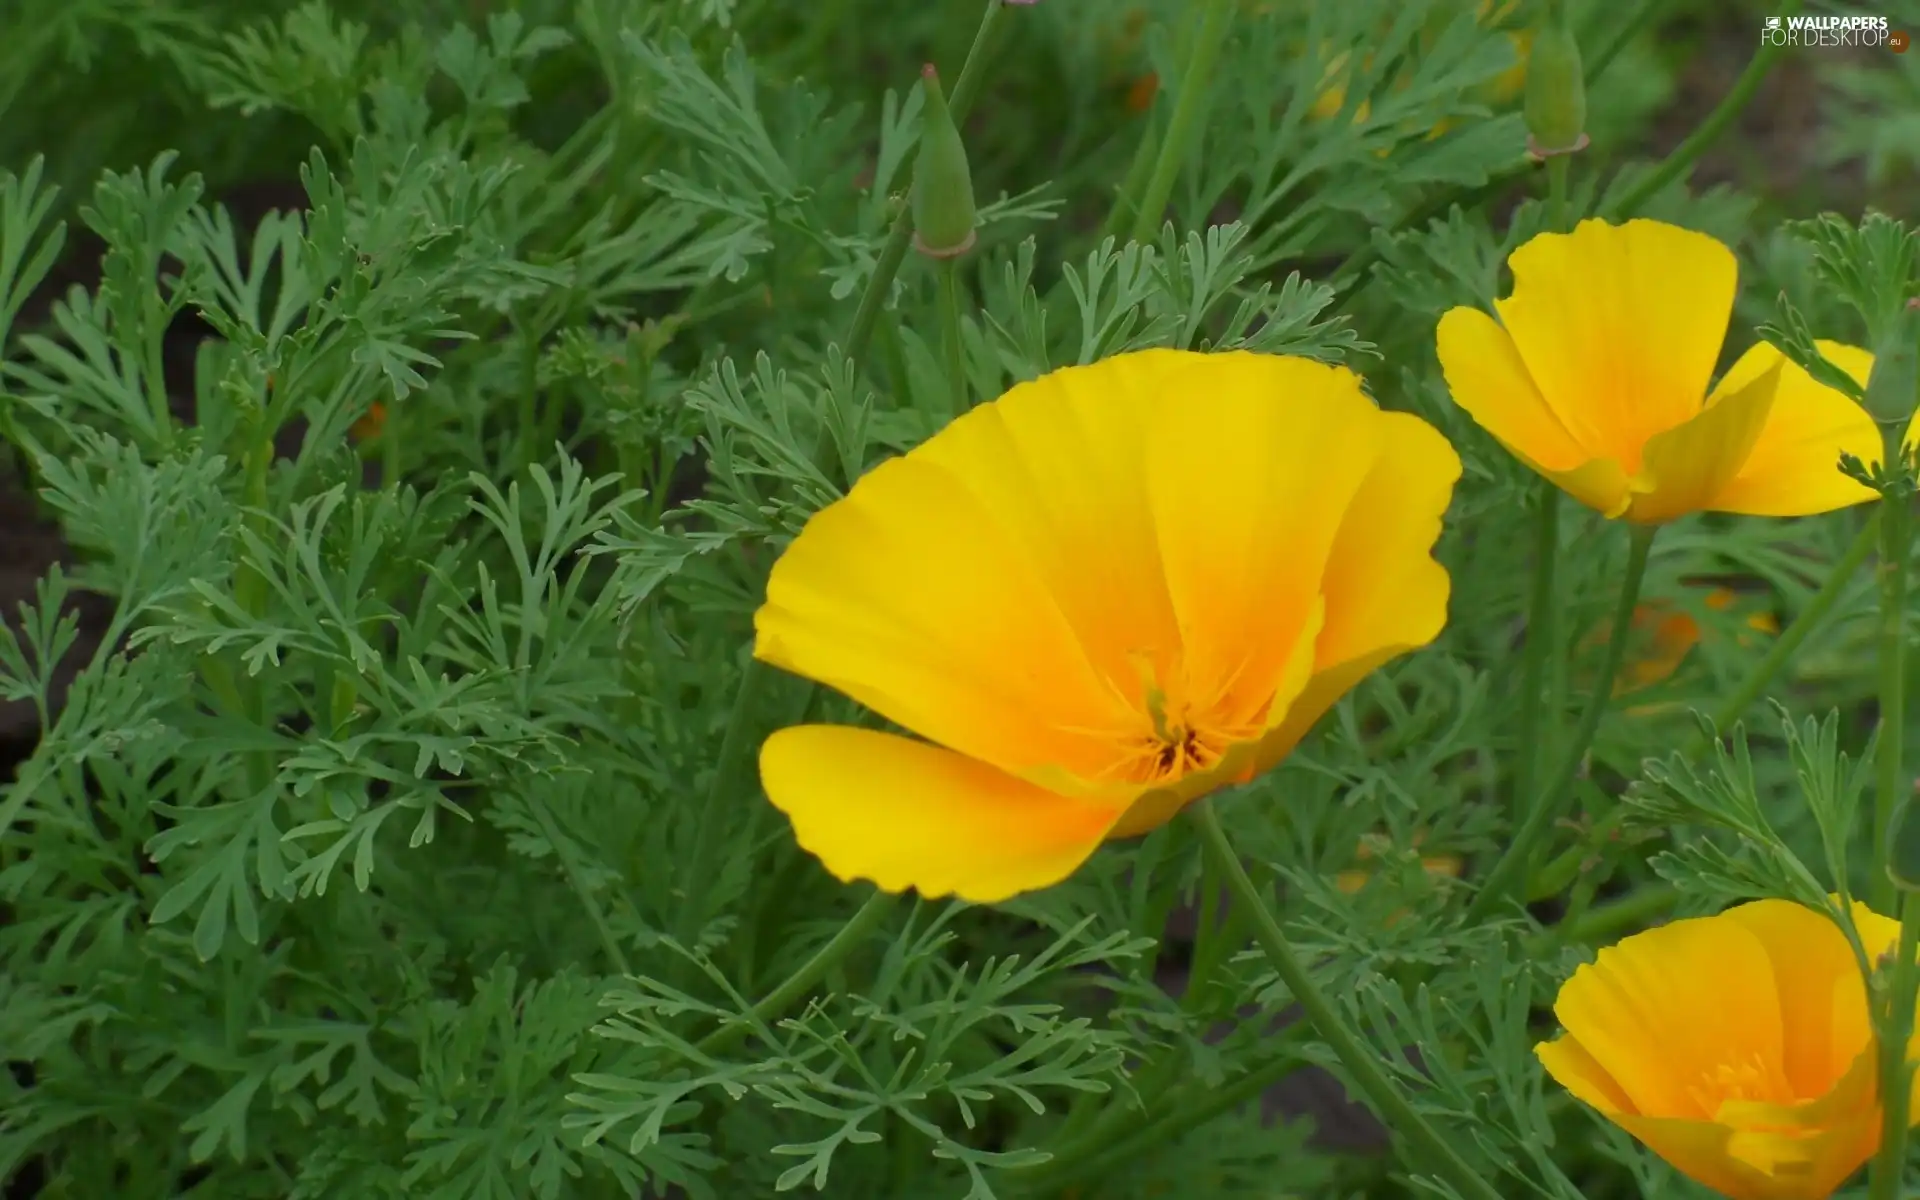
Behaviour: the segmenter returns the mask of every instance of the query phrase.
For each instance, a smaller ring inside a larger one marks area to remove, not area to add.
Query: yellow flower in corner
[[[1195,798],[1273,767],[1342,694],[1378,665],[1434,639],[1445,623],[1449,576],[1431,556],[1461,463],[1442,435],[1416,417],[1379,410],[1350,371],[1297,358],[1149,350],[1054,372],[967,413],[913,451],[880,465],[810,521],[774,566],[756,623],[756,657],[839,690],[917,737],[861,728],[810,724],[778,731],[761,748],[761,776],[768,798],[791,819],[798,841],[839,878],[988,903],[1062,881],[1109,838],[1137,835],[1165,822]]]
[[[1513,253],[1513,295],[1494,304],[1499,320],[1474,308],[1455,308],[1442,317],[1437,333],[1439,359],[1454,400],[1509,451],[1575,498],[1607,516],[1651,525],[1700,511],[1776,516],[1811,515],[1869,501],[1877,494],[1837,469],[1843,451],[1872,464],[1881,458],[1882,439],[1869,413],[1843,394],[1819,383],[1764,342],[1741,355],[1711,392],[1707,386],[1728,329],[1738,271],[1732,251],[1708,235],[1645,219],[1615,225],[1587,219],[1570,234],[1540,234]],[[1822,356],[1863,384],[1871,368],[1869,353],[1822,341]]]
[[[1558,994],[1554,1011],[1566,1033],[1535,1049],[1555,1081],[1686,1175],[1734,1200],[1813,1200],[1829,1196],[1878,1149],[1881,1121],[1874,1044],[1864,983],[1846,935],[1828,915],[1785,900],[1762,900],[1704,918],[1681,920],[1625,939],[1576,971]],[[1870,961],[1892,949],[1899,924],[1855,903],[1852,916]]]

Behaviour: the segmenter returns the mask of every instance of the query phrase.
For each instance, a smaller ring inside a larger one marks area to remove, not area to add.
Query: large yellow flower
[[[988,903],[1063,880],[1106,839],[1147,832],[1199,796],[1272,767],[1369,670],[1436,637],[1445,622],[1449,577],[1430,555],[1461,464],[1446,440],[1417,417],[1378,410],[1352,372],[1296,358],[1148,350],[1046,375],[964,415],[914,451],[882,464],[812,519],[775,565],[756,622],[756,657],[837,689],[918,736],[820,724],[777,731],[761,749],[765,793],[792,821],[798,841],[840,878]]]
[[[1810,1200],[1827,1197],[1878,1149],[1881,1119],[1877,1065],[1865,986],[1846,936],[1829,916],[1784,900],[1762,900],[1704,918],[1681,920],[1625,939],[1576,971],[1559,992],[1554,1011],[1566,1034],[1535,1049],[1552,1078],[1688,1176],[1736,1200]],[[1855,903],[1852,916],[1870,961],[1895,946],[1899,924]]]
[[[1871,416],[1848,396],[1823,385],[1764,342],[1742,355],[1710,393],[1707,386],[1725,338],[1735,294],[1737,267],[1732,251],[1708,235],[1645,219],[1616,225],[1588,219],[1569,234],[1541,234],[1512,254],[1513,293],[1494,304],[1499,321],[1474,308],[1454,308],[1438,324],[1438,354],[1454,400],[1507,449],[1572,496],[1607,516],[1654,524],[1700,510],[1774,516],[1811,515],[1869,501],[1877,494],[1837,469],[1842,452],[1877,463],[1882,440]],[[1872,356],[1856,348],[1821,342],[1823,356],[1864,385]]]

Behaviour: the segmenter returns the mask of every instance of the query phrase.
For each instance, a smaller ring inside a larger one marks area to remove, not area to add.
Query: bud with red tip
[[[966,253],[975,243],[976,211],[969,164],[961,137],[954,123],[934,67],[930,63],[922,70],[925,104],[919,149],[913,177],[912,200],[916,250],[933,258],[952,258]]]
[[[1576,152],[1588,145],[1583,67],[1579,48],[1566,19],[1563,5],[1554,4],[1533,40],[1528,59],[1523,110],[1529,132],[1529,148],[1537,158]]]

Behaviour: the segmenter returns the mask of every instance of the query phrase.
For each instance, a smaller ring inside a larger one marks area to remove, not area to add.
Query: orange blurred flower
[[[1632,625],[1636,638],[1645,638],[1645,650],[1630,658],[1616,687],[1616,695],[1658,684],[1672,677],[1695,646],[1703,640],[1703,631],[1691,614],[1666,600],[1652,599],[1636,606]],[[1729,612],[1739,600],[1739,592],[1718,585],[1703,598],[1703,605],[1714,612]],[[1770,610],[1758,609],[1746,615],[1744,626],[1757,634],[1778,635],[1778,620]],[[1749,645],[1753,639],[1743,636],[1738,644]],[[1605,643],[1604,628],[1596,642]]]
[[[1463,866],[1463,860],[1453,853],[1422,857],[1422,865],[1429,876],[1436,878],[1458,878]],[[1359,865],[1337,873],[1334,882],[1339,891],[1350,895],[1358,893],[1374,875],[1374,868],[1364,865]],[[1365,864],[1378,857],[1373,838],[1363,838],[1356,851],[1355,858],[1358,863]],[[1425,831],[1416,831],[1411,838],[1412,845],[1417,848],[1425,841]]]
[[[380,401],[374,401],[366,412],[351,425],[349,432],[354,441],[364,443],[378,438],[385,430],[388,415],[386,405]]]

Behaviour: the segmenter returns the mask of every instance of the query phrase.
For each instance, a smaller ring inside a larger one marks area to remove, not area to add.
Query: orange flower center
[[[1779,1063],[1768,1061],[1756,1051],[1743,1059],[1715,1064],[1705,1070],[1688,1090],[1688,1096],[1698,1104],[1701,1112],[1711,1118],[1718,1114],[1723,1105],[1730,1103],[1755,1102],[1766,1104],[1794,1104],[1796,1099]]]
[[[1186,688],[1176,683],[1171,692],[1162,686],[1145,654],[1135,657],[1145,686],[1144,709],[1148,727],[1132,740],[1119,773],[1130,781],[1151,783],[1175,780],[1215,766],[1236,738],[1232,732],[1215,727],[1221,723],[1207,719],[1206,709],[1190,700]],[[1177,678],[1183,674],[1176,665],[1171,673]]]

